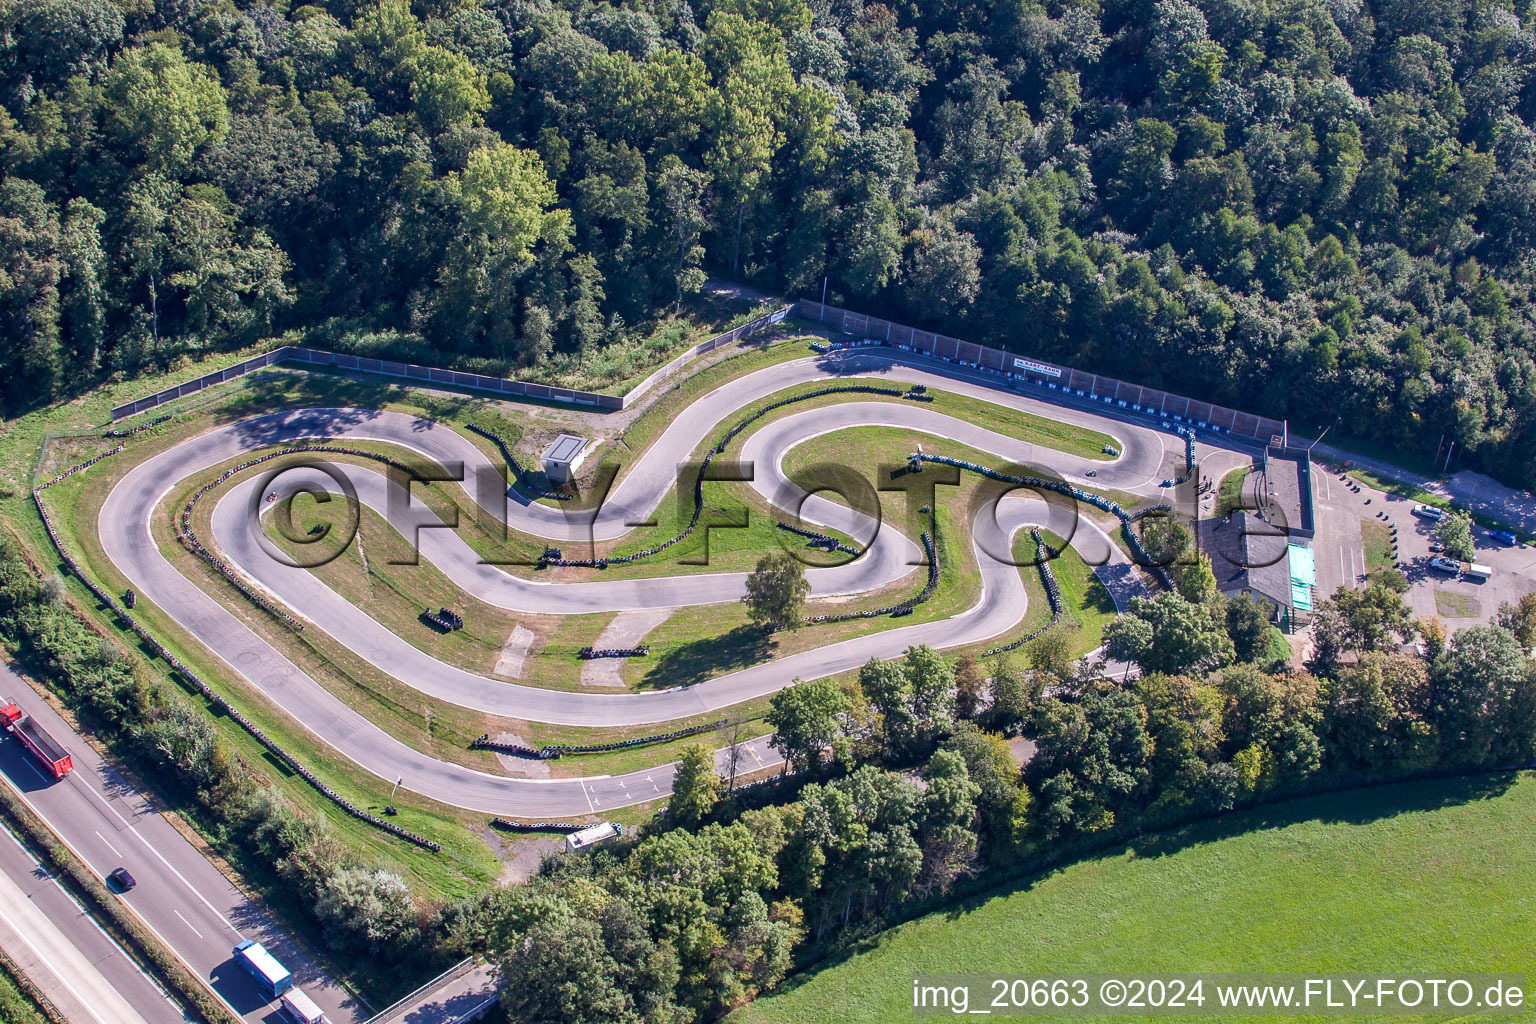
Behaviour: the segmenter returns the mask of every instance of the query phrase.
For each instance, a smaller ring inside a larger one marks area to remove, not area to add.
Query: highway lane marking
[[[179,911],[172,908],[177,917],[195,934],[197,935],[199,939],[204,939],[203,934],[184,917]]]
[[[205,978],[200,974],[198,969],[172,944],[148,918],[134,910],[131,905],[128,905],[130,909],[142,924],[144,924],[162,945],[172,953],[194,977],[197,977],[203,984],[205,990],[209,992],[233,1015],[237,1018],[240,1018],[240,1014],[235,1009],[231,1003],[213,985],[210,978]],[[13,793],[35,814],[43,821],[68,850],[77,857],[89,867],[89,861],[65,838],[63,834],[58,831],[36,805],[30,800],[26,796],[4,773],[0,773],[0,777],[4,777],[6,781],[11,787]],[[105,936],[105,932],[101,927],[92,917],[92,922]],[[81,783],[87,791],[91,791],[91,787],[84,782],[82,777]],[[108,805],[108,809],[113,811],[120,820],[123,820],[121,815]],[[72,773],[70,777],[73,778],[79,777],[77,773]],[[167,992],[167,1000],[171,1002],[175,1005],[174,1000],[171,1000]],[[160,987],[158,983],[151,978],[151,982]],[[140,840],[143,841],[143,836],[139,835]],[[137,830],[133,830],[137,836]],[[55,885],[59,884],[55,879]],[[160,991],[164,992],[163,986]],[[59,886],[63,892],[62,886]],[[13,836],[13,841],[16,841]]]
[[[11,917],[4,912],[5,901],[0,901],[0,918],[20,939],[81,1005],[93,1017],[102,1024],[116,1024],[116,1022],[101,1017],[94,1008],[92,1001],[83,997],[70,981],[68,975],[62,971],[32,942],[27,930],[19,927]],[[81,906],[63,887],[48,869],[36,859],[8,828],[0,829],[32,863],[36,864],[50,882],[76,907]],[[121,948],[104,930],[91,914],[80,907],[81,915],[105,937],[112,946],[122,952]],[[143,970],[123,952],[124,960],[131,965],[143,975]],[[32,907],[46,918],[46,913],[33,902]],[[74,947],[86,963],[90,963],[84,952]],[[103,981],[107,982],[109,990],[116,992],[107,981],[105,975],[101,975]],[[17,891],[25,895],[24,891],[11,882]],[[124,1007],[132,1011],[124,999]],[[134,1012],[134,1018],[144,1019]],[[67,938],[59,931],[60,936],[68,942]]]
[[[161,854],[157,847],[153,844],[108,801],[104,795],[97,792],[84,778],[80,777],[80,785],[103,805],[105,809],[120,821],[128,831],[132,832],[154,856],[182,882],[191,893],[195,896],[237,937],[243,938],[241,932],[184,876]]]
[[[94,830],[99,839],[117,856],[120,858],[124,855],[98,830]]]

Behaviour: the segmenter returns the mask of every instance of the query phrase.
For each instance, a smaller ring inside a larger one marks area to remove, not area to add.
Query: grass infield
[[[912,980],[919,972],[983,972],[1044,976],[1091,972],[1235,972],[1255,969],[1311,973],[1536,972],[1536,953],[1528,940],[1536,924],[1530,881],[1536,870],[1536,775],[1524,773],[1423,781],[1322,795],[1253,809],[1139,839],[1098,856],[973,898],[887,931],[866,947],[790,980],[775,994],[745,1007],[729,1019],[735,1024],[893,1021],[911,1016]]]

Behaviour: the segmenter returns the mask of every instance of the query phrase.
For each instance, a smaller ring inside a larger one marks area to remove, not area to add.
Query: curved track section
[[[651,799],[670,791],[671,764],[619,777],[559,780],[512,779],[442,762],[401,743],[332,695],[169,563],[150,538],[150,518],[177,481],[270,444],[306,437],[365,438],[401,445],[443,464],[462,463],[472,470],[486,461],[479,448],[455,432],[399,414],[341,410],[307,410],[255,418],[187,441],[136,466],[115,486],[99,513],[99,534],[106,553],[143,597],[158,605],[238,674],[321,740],[383,780],[405,775],[407,788],[452,806],[515,816],[568,816]],[[1016,626],[1028,607],[1019,568],[988,557],[986,550],[1006,551],[1016,530],[1034,522],[1067,537],[1092,564],[1126,559],[1093,524],[1022,493],[1009,494],[977,513],[972,536],[984,588],[977,604],[951,619],[893,628],[787,657],[684,688],[632,694],[575,693],[519,686],[447,666],[397,637],[303,571],[279,566],[258,550],[248,518],[254,480],[240,480],[214,510],[216,541],[244,570],[321,628],[383,671],[435,698],[509,717],[569,725],[613,726],[660,722],[708,712],[776,691],[798,678],[821,678],[923,643],[946,648],[997,637]],[[1090,461],[1039,448],[919,405],[858,402],[814,408],[771,421],[746,440],[742,456],[759,466],[754,486],[772,501],[797,492],[782,472],[783,455],[798,441],[851,426],[886,425],[929,431],[1010,461],[1043,465],[1081,483],[1088,468],[1097,470],[1096,485],[1146,491],[1161,474],[1165,434],[1075,410],[1058,408],[986,386],[881,356],[803,359],[758,371],[724,385],[687,407],[619,482],[600,512],[577,524],[565,510],[513,500],[506,510],[510,526],[553,540],[620,538],[648,517],[672,490],[674,468],[745,407],[794,384],[857,373],[934,386],[1114,433],[1124,452],[1115,462]],[[510,608],[556,614],[733,600],[742,592],[743,573],[551,585],[513,577],[480,561],[452,530],[423,529],[421,554],[484,600]],[[867,553],[844,566],[813,571],[818,594],[854,593],[910,574],[916,545],[887,526]],[[836,503],[812,497],[801,514],[859,536],[861,517]],[[388,509],[387,482],[379,472],[344,465],[363,502],[383,513]],[[436,517],[417,504],[423,524]]]

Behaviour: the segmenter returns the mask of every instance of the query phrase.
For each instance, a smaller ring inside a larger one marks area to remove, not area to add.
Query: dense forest
[[[714,270],[795,296],[829,293],[846,304],[1131,379],[1362,436],[1427,455],[1449,437],[1474,465],[1529,482],[1536,439],[1536,324],[1530,306],[1536,207],[1536,45],[1530,0],[891,0],[628,0],[325,0],[0,0],[0,340],[6,410],[67,394],[111,373],[295,328],[320,343],[430,354],[440,360],[505,368],[589,357],[664,314]]]

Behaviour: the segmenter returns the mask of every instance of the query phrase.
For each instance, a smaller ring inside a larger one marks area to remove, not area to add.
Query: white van
[[[327,1019],[317,1004],[300,989],[291,988],[281,996],[281,1007],[286,1016],[296,1024],[328,1024]]]
[[[1475,563],[1470,563],[1466,566],[1465,573],[1469,578],[1480,580],[1486,580],[1492,577],[1493,573],[1493,569],[1489,567]]]
[[[1446,516],[1446,512],[1442,509],[1434,506],[1423,504],[1417,504],[1412,510],[1412,514],[1431,521],[1438,521],[1442,519]]]

